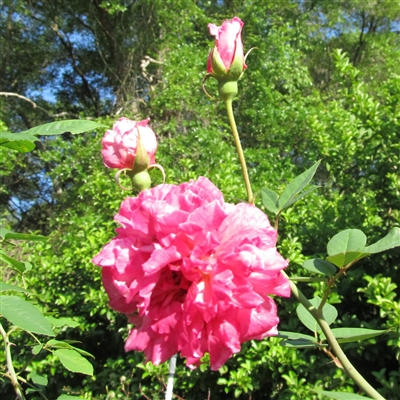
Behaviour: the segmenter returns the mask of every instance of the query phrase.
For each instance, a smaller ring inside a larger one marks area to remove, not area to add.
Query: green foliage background
[[[255,193],[265,186],[279,192],[294,177],[322,158],[315,180],[320,188],[283,213],[280,228],[279,250],[290,260],[289,275],[304,275],[301,265],[306,258],[326,256],[326,243],[336,232],[349,228],[363,229],[371,244],[386,234],[391,227],[400,225],[400,39],[399,30],[400,6],[394,1],[207,1],[90,1],[87,8],[80,2],[25,2],[5,0],[1,10],[8,22],[1,29],[3,91],[32,98],[45,112],[16,96],[1,96],[3,128],[16,131],[66,116],[91,117],[110,126],[122,115],[137,120],[149,116],[160,141],[157,161],[167,170],[167,183],[178,183],[206,175],[223,191],[227,201],[236,203],[247,198],[222,102],[213,102],[200,91],[207,55],[213,44],[206,23],[218,23],[237,14],[245,23],[243,37],[245,48],[258,47],[247,58],[248,69],[239,84],[240,94],[233,104]],[[116,187],[112,172],[101,165],[100,144],[104,131],[72,136],[42,138],[35,152],[24,154],[0,151],[2,225],[20,231],[38,231],[51,236],[48,243],[26,247],[23,257],[35,266],[26,279],[27,286],[38,294],[38,303],[46,311],[78,320],[81,328],[62,332],[66,339],[80,340],[83,349],[95,355],[93,378],[64,373],[54,358],[35,359],[31,369],[49,377],[48,399],[67,392],[89,399],[163,398],[168,367],[144,364],[141,353],[123,353],[123,343],[128,333],[125,318],[108,308],[98,269],[90,261],[113,236],[116,225],[112,219],[126,194]],[[179,360],[175,392],[185,399],[229,399],[318,399],[313,389],[335,390],[356,393],[358,389],[322,352],[312,349],[300,350],[279,346],[280,338],[248,343],[218,372],[210,372],[206,365],[192,372]],[[354,365],[389,399],[395,399],[400,390],[400,309],[399,305],[400,251],[396,249],[362,260],[351,269],[328,300],[340,311],[335,325],[392,330],[388,334],[359,343],[345,344],[344,348]],[[282,330],[308,333],[295,316],[296,302],[292,299],[277,299]],[[26,337],[21,336],[13,352],[20,367],[31,356]],[[321,293],[321,285],[300,286],[310,298]],[[7,380],[0,384],[0,394],[13,396]],[[4,269],[3,279],[19,285],[18,278]],[[54,98],[46,97],[46,82],[51,82]],[[206,90],[215,94],[217,85],[209,82]],[[152,172],[154,183],[162,182],[158,172]],[[262,208],[260,194],[256,204]],[[74,34],[86,40],[74,40]]]

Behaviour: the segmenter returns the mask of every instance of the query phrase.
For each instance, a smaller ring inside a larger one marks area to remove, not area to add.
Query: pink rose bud
[[[243,46],[241,38],[241,31],[244,24],[237,16],[232,19],[223,22],[222,26],[219,27],[214,24],[208,24],[211,35],[215,36],[215,45],[208,56],[207,72],[217,79],[224,79],[232,81],[237,81],[240,77],[246,67]]]
[[[157,142],[155,134],[148,125],[149,118],[139,122],[132,121],[127,118],[121,118],[113,125],[113,129],[106,131],[102,141],[102,155],[105,166],[109,168],[128,169],[133,169],[138,151],[142,153],[141,149],[145,149],[144,156],[141,156],[141,164],[146,164],[146,167],[155,163],[155,155],[157,148]]]

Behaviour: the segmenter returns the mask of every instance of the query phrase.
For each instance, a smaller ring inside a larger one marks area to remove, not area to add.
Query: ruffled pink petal
[[[179,185],[162,185],[143,192],[137,198],[128,198],[122,203],[120,211],[115,218],[121,225],[117,230],[117,236],[92,260],[103,268],[103,282],[113,308],[131,316],[130,320],[134,325],[125,346],[126,350],[144,351],[146,359],[156,364],[165,361],[178,351],[187,359],[187,366],[196,367],[205,353],[210,353],[211,369],[218,369],[234,354],[240,350],[241,343],[253,339],[259,339],[276,334],[278,321],[276,306],[269,294],[288,296],[290,292],[288,279],[280,272],[288,264],[275,248],[276,234],[265,215],[255,207],[248,204],[233,205],[225,203],[221,192],[205,177]]]
[[[113,126],[113,130],[107,130],[102,140],[102,155],[105,166],[109,168],[128,169],[132,169],[134,165],[138,143],[139,131],[140,129],[140,137],[144,147],[148,155],[150,164],[155,164],[155,154],[157,150],[157,140],[155,134],[148,125],[149,119],[138,122],[133,121],[126,118],[120,118]]]

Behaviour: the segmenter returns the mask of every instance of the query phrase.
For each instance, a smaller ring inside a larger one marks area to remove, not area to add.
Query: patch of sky
[[[47,176],[44,170],[38,173],[31,176],[30,178],[39,183],[40,187],[36,188],[35,200],[24,198],[22,196],[18,197],[14,196],[10,198],[9,205],[10,209],[12,210],[12,214],[18,218],[21,218],[22,214],[28,211],[36,204],[45,203],[49,204],[54,202],[53,193],[53,183],[49,176]]]
[[[85,49],[95,49],[96,45],[96,41],[94,36],[91,32],[82,30],[83,31],[75,31],[67,35],[70,43],[76,46],[76,48]]]

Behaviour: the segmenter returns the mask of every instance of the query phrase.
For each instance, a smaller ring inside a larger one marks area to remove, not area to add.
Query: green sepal
[[[218,80],[221,78],[226,78],[227,74],[227,72],[224,64],[222,60],[216,47],[212,50],[212,59],[211,63],[212,71],[212,76]]]
[[[147,170],[150,162],[148,154],[143,142],[141,139],[140,126],[138,129],[138,135],[137,144],[136,155],[134,164],[133,169],[133,174],[136,174],[143,171]]]
[[[231,80],[233,80],[238,81],[241,77],[243,73],[244,69],[243,62],[243,58],[239,56],[239,57],[236,56],[233,61],[227,73],[227,77]]]

